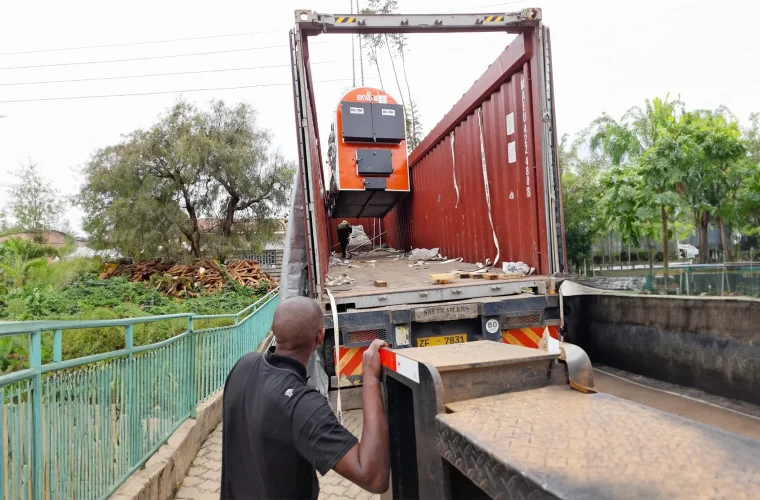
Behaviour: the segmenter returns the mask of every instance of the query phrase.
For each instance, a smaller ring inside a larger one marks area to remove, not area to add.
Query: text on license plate
[[[417,338],[417,347],[425,347],[441,345],[447,345],[454,344],[463,343],[467,342],[467,334],[456,334],[454,335],[447,335],[443,336],[433,337]]]

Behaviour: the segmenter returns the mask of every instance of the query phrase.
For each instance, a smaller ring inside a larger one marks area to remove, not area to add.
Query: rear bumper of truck
[[[324,355],[327,372],[331,379],[331,387],[361,385],[362,363],[362,354],[375,338],[384,340],[394,348],[402,348],[488,340],[536,348],[545,328],[554,339],[559,337],[560,316],[558,295],[519,294],[505,297],[493,297],[432,304],[397,305],[379,308],[350,311],[338,314],[339,345],[336,350],[333,345],[334,329],[332,314],[325,314],[326,342]]]

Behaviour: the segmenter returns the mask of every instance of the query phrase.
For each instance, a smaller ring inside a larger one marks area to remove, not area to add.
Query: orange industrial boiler
[[[328,145],[329,182],[328,213],[331,218],[343,218],[382,217],[388,213],[398,201],[410,191],[410,179],[407,155],[404,109],[386,92],[377,88],[362,87],[353,89],[343,96],[336,110]]]

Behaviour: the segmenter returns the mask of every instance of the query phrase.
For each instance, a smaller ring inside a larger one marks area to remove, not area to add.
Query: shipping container
[[[376,337],[399,347],[490,339],[536,347],[544,332],[556,337],[561,323],[554,274],[564,272],[565,252],[552,83],[549,31],[541,22],[541,9],[525,9],[511,13],[444,15],[334,15],[296,10],[296,28],[290,33],[301,189],[294,208],[302,210],[306,279],[305,293],[322,303],[328,329],[337,334],[339,349],[329,340],[325,348],[328,374],[335,375],[332,383],[353,384],[359,382],[361,352]],[[349,220],[390,248],[354,255],[353,267],[330,267],[330,251],[337,246],[336,225],[343,219],[329,219],[326,208],[325,159],[321,150],[309,56],[309,40],[324,33],[413,33],[466,31],[503,31],[517,36],[407,158],[411,177],[411,191],[383,218]],[[431,274],[482,271],[492,280],[457,278],[450,283],[434,284]],[[437,248],[445,262],[409,260],[403,252]],[[500,271],[504,262],[526,264],[530,270],[525,277],[506,276]],[[349,283],[335,277],[344,275],[350,278]],[[334,324],[333,311],[337,311],[338,324]]]

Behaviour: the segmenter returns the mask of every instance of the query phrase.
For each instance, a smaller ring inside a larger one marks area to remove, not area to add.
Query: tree
[[[368,34],[360,36],[360,50],[366,47],[368,51],[367,57],[370,64],[376,66],[381,89],[385,90],[379,65],[379,54],[383,47],[387,49],[400,100],[404,109],[406,118],[405,122],[407,141],[407,149],[409,153],[414,150],[421,141],[423,134],[419,109],[412,97],[405,62],[405,53],[407,49],[407,37],[403,34]],[[398,5],[397,0],[370,0],[367,8],[361,10],[362,14],[368,15],[375,14],[391,14],[397,11]],[[401,87],[396,66],[396,57],[400,57],[407,93],[406,98]]]
[[[12,174],[18,180],[10,186],[10,195],[9,206],[11,213],[19,227],[29,231],[41,231],[60,228],[63,224],[66,208],[66,204],[60,192],[53,187],[51,182],[45,178],[39,170],[37,164],[28,159],[26,164]]]
[[[388,43],[387,35],[381,34],[364,34],[360,36],[360,50],[365,46],[368,51],[367,57],[370,64],[376,67],[380,84],[380,88],[384,90],[383,80],[379,65],[379,53]],[[370,0],[367,8],[361,10],[361,14],[367,15],[378,14],[389,14],[395,12],[397,8],[397,0]],[[394,65],[393,69],[397,84],[398,86],[398,80]],[[390,47],[388,46],[389,55],[390,53]],[[391,55],[392,64],[393,59]]]
[[[599,180],[602,167],[597,158],[589,157],[581,158],[577,151],[584,145],[586,137],[583,132],[571,143],[568,135],[561,138],[559,151],[562,170],[562,196],[564,212],[565,233],[567,257],[572,266],[578,271],[585,260],[591,256],[592,245],[601,228],[598,207],[598,199],[601,194]]]
[[[685,182],[687,197],[691,202],[694,212],[699,213],[700,231],[700,261],[704,263],[707,251],[707,226],[711,212],[716,215],[725,257],[732,261],[731,245],[726,240],[726,221],[730,227],[738,223],[737,200],[739,191],[744,181],[745,171],[746,148],[741,139],[741,132],[735,119],[723,108],[716,111],[694,111],[683,116],[684,125],[698,149],[698,156],[690,169]]]
[[[642,191],[637,196],[652,200],[659,208],[660,215],[664,273],[667,284],[669,258],[668,251],[669,234],[668,221],[669,212],[680,202],[679,191],[683,190],[683,184],[688,172],[694,153],[694,147],[688,134],[684,133],[683,120],[683,104],[679,101],[669,101],[668,96],[664,99],[647,100],[644,107],[635,107],[628,111],[618,123],[605,114],[592,125],[596,131],[591,140],[592,148],[603,151],[616,166],[626,166],[644,181],[632,186]]]
[[[232,248],[258,246],[272,236],[275,224],[270,218],[287,200],[294,166],[271,148],[271,134],[258,125],[255,110],[247,103],[228,108],[222,101],[213,101],[209,111],[200,111],[191,103],[180,101],[147,130],[139,130],[127,135],[121,143],[96,152],[84,171],[86,181],[78,199],[86,213],[85,228],[99,247],[118,247],[122,253],[136,257],[162,255],[177,258],[186,247],[195,258],[207,255],[224,258]]]
[[[658,234],[658,224],[660,215],[657,204],[651,195],[646,181],[643,176],[643,170],[638,163],[634,162],[624,165],[618,165],[603,173],[599,182],[601,195],[598,201],[598,208],[602,226],[617,232],[625,243],[638,247],[642,238],[656,238]],[[650,266],[652,261],[652,250],[650,246],[649,251]]]
[[[740,174],[743,180],[737,194],[736,210],[740,228],[744,234],[756,236],[760,235],[760,113],[751,113],[750,118],[750,126],[742,131],[742,135],[747,152],[746,159],[741,164],[743,170]]]
[[[405,114],[406,120],[407,142],[407,150],[410,153],[419,145],[423,138],[423,127],[421,122],[420,115],[416,102],[410,98]]]
[[[407,49],[407,38],[405,34],[394,34],[392,40],[396,54],[400,57],[402,65],[403,74],[406,86],[409,104],[406,110],[407,116],[407,135],[411,140],[408,139],[407,146],[410,152],[418,145],[422,137],[422,129],[421,120],[417,106],[412,97],[405,61],[405,53]]]

